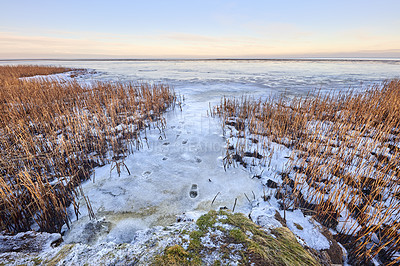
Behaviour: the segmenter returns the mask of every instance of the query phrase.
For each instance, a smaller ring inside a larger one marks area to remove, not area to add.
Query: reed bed
[[[75,71],[79,69],[74,69],[63,67],[48,66],[28,65],[18,65],[14,66],[10,65],[5,65],[0,67],[0,79],[4,80],[5,79],[15,78],[30,77],[38,75],[48,75],[62,73],[70,71]]]
[[[306,97],[297,97],[289,100],[284,97],[270,98],[266,100],[256,100],[249,98],[231,99],[223,98],[220,104],[212,110],[213,115],[221,117],[224,130],[229,132],[227,149],[224,161],[225,167],[239,163],[246,167],[253,165],[267,166],[274,151],[271,147],[271,143],[277,143],[285,146],[291,150],[290,163],[280,173],[283,180],[277,195],[282,201],[283,209],[289,206],[302,209],[305,213],[314,215],[315,219],[338,232],[336,237],[350,252],[351,263],[367,265],[375,258],[388,265],[398,265],[400,261],[400,91],[400,80],[392,80],[380,85],[373,86],[363,93],[352,92],[331,94],[323,94],[316,92]],[[282,191],[291,195],[282,196]]]
[[[89,199],[82,194],[81,182],[89,178],[93,168],[108,163],[113,163],[119,166],[124,164],[124,157],[147,144],[146,131],[157,127],[161,135],[165,127],[165,120],[162,115],[167,110],[174,107],[178,98],[170,86],[112,82],[94,82],[90,84],[81,83],[73,79],[54,79],[49,78],[21,79],[21,77],[59,73],[72,70],[64,68],[33,66],[0,66],[0,229],[14,233],[30,230],[33,224],[42,231],[59,232],[62,226],[70,223],[67,208],[71,203],[77,217],[79,213],[79,202],[76,197],[83,197],[88,207],[90,216],[95,216],[91,210]]]

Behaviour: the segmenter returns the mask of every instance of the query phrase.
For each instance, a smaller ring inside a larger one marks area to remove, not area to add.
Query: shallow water
[[[247,213],[253,208],[246,197],[261,196],[264,188],[258,178],[252,178],[253,174],[240,167],[224,170],[222,160],[226,143],[218,120],[207,116],[208,107],[218,102],[222,96],[240,96],[244,94],[263,97],[273,94],[304,95],[314,89],[320,89],[324,91],[353,89],[362,91],[372,84],[380,83],[388,79],[400,77],[400,61],[252,61],[236,60],[218,61],[46,61],[17,62],[21,63],[48,64],[95,69],[99,73],[87,79],[92,80],[139,81],[170,84],[179,93],[185,95],[186,99],[182,110],[171,111],[166,114],[167,124],[165,136],[154,130],[148,132],[149,146],[126,158],[125,163],[132,175],[123,169],[120,177],[110,164],[96,169],[92,180],[86,182],[83,187],[92,204],[93,209],[97,217],[101,222],[95,225],[84,216],[88,213],[81,207],[82,218],[74,222],[72,228],[66,235],[66,242],[85,242],[92,243],[98,241],[131,242],[137,230],[160,225],[164,226],[175,221],[178,214],[189,213],[194,216],[222,205],[232,209],[237,198],[236,210]],[[271,167],[276,171],[282,170],[289,151],[282,148],[281,153],[277,152]],[[212,199],[218,194],[215,202],[211,206]],[[6,64],[11,62],[0,62]]]

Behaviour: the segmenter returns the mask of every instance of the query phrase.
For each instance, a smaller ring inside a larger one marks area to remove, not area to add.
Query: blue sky
[[[156,1],[152,0],[130,1],[83,1],[40,1],[0,0],[0,59],[15,58],[228,58],[278,58],[301,57],[400,57],[400,1],[387,0],[377,1],[340,0],[332,1],[291,0],[273,1],[207,1]]]

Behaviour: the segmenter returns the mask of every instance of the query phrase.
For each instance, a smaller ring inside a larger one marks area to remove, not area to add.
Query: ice
[[[18,64],[62,65],[67,67],[95,69],[97,74],[85,77],[85,79],[97,79],[129,81],[146,81],[167,83],[183,91],[185,95],[204,93],[203,97],[206,99],[214,96],[251,94],[265,97],[270,91],[292,95],[306,95],[310,90],[317,89],[328,92],[334,90],[361,89],[371,84],[394,78],[399,78],[400,60],[353,61],[349,60],[307,60],[303,61],[293,60],[228,60],[182,61],[178,60],[146,61],[121,61],[111,63],[107,61],[44,61],[19,61]],[[1,61],[0,65],[16,63],[12,61]]]
[[[149,148],[145,147],[126,158],[124,162],[132,174],[130,176],[123,166],[119,177],[116,169],[110,164],[95,169],[94,178],[85,182],[82,186],[85,194],[89,199],[97,219],[108,226],[107,230],[99,229],[97,235],[88,237],[81,233],[89,228],[98,228],[89,224],[94,222],[87,219],[79,219],[73,222],[71,230],[66,232],[65,238],[67,242],[96,243],[103,241],[111,241],[117,243],[130,242],[135,232],[141,229],[157,226],[166,226],[176,221],[178,216],[184,213],[195,212],[201,214],[222,206],[232,209],[237,197],[235,211],[249,213],[252,207],[244,194],[261,197],[263,187],[260,181],[256,179],[252,179],[250,174],[242,168],[232,168],[224,170],[222,162],[219,158],[225,151],[225,139],[221,135],[221,128],[218,120],[207,116],[208,103],[189,98],[183,107],[183,112],[175,110],[166,114],[167,124],[165,135],[159,133],[158,129],[147,131],[147,136],[149,143]],[[86,218],[87,212],[85,203],[81,200],[81,216]],[[218,194],[213,204],[212,200]]]

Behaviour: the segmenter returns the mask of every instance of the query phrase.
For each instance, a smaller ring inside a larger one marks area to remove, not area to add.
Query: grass
[[[95,82],[88,86],[75,80],[49,79],[44,78],[32,79],[22,77],[59,73],[72,70],[68,68],[44,66],[1,66],[0,71],[0,229],[14,233],[30,230],[32,223],[36,223],[41,231],[58,232],[64,224],[70,224],[66,209],[71,203],[79,217],[79,202],[75,199],[82,195],[81,182],[88,179],[94,167],[110,163],[118,166],[117,171],[126,166],[123,162],[125,157],[136,150],[148,145],[146,133],[150,128],[157,128],[162,136],[166,121],[161,115],[170,108],[174,108],[177,98],[173,90],[169,86],[113,82]],[[89,199],[83,195],[91,216],[95,216],[91,209]]]
[[[291,192],[282,199],[284,209],[288,205],[306,210],[324,225],[337,229],[340,240],[350,251],[350,259],[356,263],[368,263],[374,258],[378,258],[384,263],[393,265],[400,262],[400,258],[393,259],[393,255],[400,250],[399,240],[400,220],[400,164],[400,80],[393,80],[380,85],[373,86],[363,93],[350,92],[331,94],[322,94],[315,92],[305,97],[297,97],[290,99],[280,97],[258,100],[244,97],[235,99],[223,98],[220,104],[212,110],[213,115],[221,117],[225,132],[229,136],[224,164],[225,168],[241,163],[245,168],[256,164],[268,167],[275,151],[270,147],[272,142],[285,146],[292,151],[287,168],[282,171],[283,184],[280,190]]]

